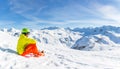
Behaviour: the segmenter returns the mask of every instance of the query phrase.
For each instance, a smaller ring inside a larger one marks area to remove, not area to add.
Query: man
[[[29,34],[30,34],[30,30],[27,28],[23,28],[20,36],[18,40],[17,49],[18,54],[22,56],[26,56],[25,57],[28,55],[33,54],[31,55],[35,57],[44,56],[44,51],[40,52],[38,50],[36,45],[36,41],[34,39],[28,38]]]

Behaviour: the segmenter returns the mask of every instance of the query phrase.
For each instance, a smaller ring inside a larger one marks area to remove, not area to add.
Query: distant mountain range
[[[57,45],[62,46],[68,47],[73,49],[84,50],[90,51],[92,50],[96,51],[101,50],[111,50],[117,48],[117,46],[120,46],[120,27],[108,26],[101,26],[103,27],[89,28],[73,28],[75,29],[66,28],[52,27],[44,28],[40,30],[30,30],[32,31],[30,37],[31,37],[35,39],[40,43],[45,44],[49,44],[55,46]],[[0,31],[8,33],[10,35],[17,37],[19,36],[21,32],[19,32],[21,31],[14,28],[9,28],[11,29],[1,29]]]

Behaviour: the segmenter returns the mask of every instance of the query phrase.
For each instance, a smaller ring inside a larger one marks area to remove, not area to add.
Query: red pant
[[[37,48],[36,44],[31,44],[27,45],[24,52],[22,52],[24,53],[20,55],[24,56],[28,54],[32,53],[37,56],[39,55],[40,57],[40,53]]]

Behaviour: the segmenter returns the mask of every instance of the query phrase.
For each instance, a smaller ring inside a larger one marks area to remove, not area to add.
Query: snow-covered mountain
[[[57,44],[60,46],[66,46],[70,47],[75,43],[77,39],[81,38],[83,36],[80,35],[81,33],[71,31],[68,29],[60,28],[54,27],[56,28],[51,27],[50,28],[46,28],[39,30],[31,30],[30,38],[31,37],[35,39],[42,44],[47,44],[55,46]],[[9,34],[13,36],[19,36],[21,32],[19,32],[21,31],[13,28],[10,29],[1,29],[1,31]]]
[[[84,34],[82,35],[83,37],[76,41],[76,42],[72,47],[73,49],[86,50],[110,50],[114,49],[113,46],[115,47],[120,46],[120,27],[106,26],[102,26],[104,27],[89,28],[84,28],[80,29],[82,28],[77,28],[73,29],[73,31],[78,32],[80,32]]]
[[[1,29],[0,32],[0,61],[1,61],[0,65],[0,69],[119,69],[120,67],[120,29],[119,27],[107,26],[102,26],[104,27],[90,28],[75,28],[77,29],[64,28],[52,27],[46,28],[39,30],[31,30],[30,37],[36,39],[37,41],[37,46],[39,50],[45,50],[45,52],[46,52],[44,57],[36,58],[25,58],[21,56],[17,55],[16,51],[16,47],[19,34],[20,36],[21,31],[14,28],[8,29]]]
[[[56,46],[56,44],[59,44],[57,45],[67,47],[80,50],[90,50],[88,51],[93,50],[109,50],[114,49],[111,47],[115,46],[119,46],[120,44],[120,27],[106,26],[101,26],[103,27],[89,28],[76,28],[74,29],[66,28],[52,27],[44,28],[40,30],[31,30],[31,35],[29,36],[35,39],[42,44],[46,44]],[[5,32],[13,36],[14,36],[18,37],[20,34],[20,30],[18,30],[14,28],[9,28],[11,29],[1,29],[2,32]]]
[[[82,50],[93,51],[100,51],[107,50],[111,50],[115,48],[115,46],[119,46],[119,45],[114,43],[114,42],[109,39],[109,37],[102,35],[94,35],[92,36],[87,36],[83,37],[76,41],[76,43],[71,47],[74,49]]]

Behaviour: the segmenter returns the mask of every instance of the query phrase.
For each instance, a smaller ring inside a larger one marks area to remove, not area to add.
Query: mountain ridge
[[[107,46],[107,45],[112,47],[113,45],[116,46],[120,44],[120,35],[119,37],[120,33],[120,27],[108,26],[101,26],[103,27],[89,28],[77,28],[73,29],[67,28],[51,27],[42,29],[40,30],[33,30],[31,29],[32,32],[31,33],[30,37],[31,37],[37,40],[39,43],[46,44],[54,45],[59,44],[61,46],[63,46],[68,47],[73,49],[77,49],[81,50],[81,47],[85,48],[83,49],[84,51],[86,47],[88,51],[89,44],[90,45],[92,45],[92,46],[89,47],[92,47],[89,50],[91,49],[92,50],[93,50],[92,48],[97,46],[104,48],[102,47],[106,46]],[[10,34],[10,35],[18,37],[20,34],[21,33],[20,30],[18,30],[14,28],[9,28],[11,29],[1,29],[2,32],[5,32]],[[92,37],[92,42],[90,41],[91,39]],[[99,42],[98,44],[97,42],[98,40]],[[96,45],[94,45],[92,44],[94,44],[96,43]],[[81,40],[86,40],[84,41]],[[106,44],[107,43],[109,44]],[[85,46],[82,46],[83,45]]]

